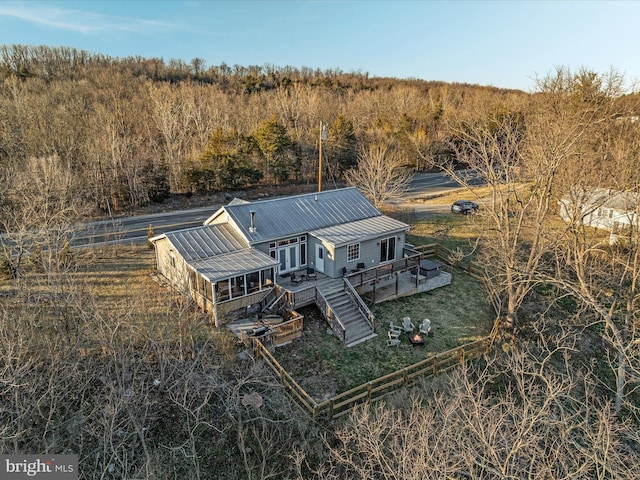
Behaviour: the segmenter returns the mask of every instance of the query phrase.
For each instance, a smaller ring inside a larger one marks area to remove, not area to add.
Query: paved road
[[[151,224],[156,235],[169,231],[197,226],[201,225],[221,205],[211,205],[211,206],[166,213],[121,218],[82,225],[72,241],[72,245],[79,246],[91,244],[96,245],[115,243],[136,243],[146,241],[148,229]],[[421,173],[414,176],[406,196],[407,200],[413,200],[438,193],[460,188],[458,184],[442,173]],[[442,206],[438,207],[422,204],[419,209],[436,211],[443,210]]]

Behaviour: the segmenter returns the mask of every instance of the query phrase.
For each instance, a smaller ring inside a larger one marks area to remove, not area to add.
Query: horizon
[[[536,80],[561,67],[574,71],[585,68],[601,74],[614,70],[623,75],[629,87],[640,79],[640,65],[633,61],[640,42],[634,23],[640,12],[640,2],[531,1],[513,2],[487,1],[293,1],[166,1],[10,1],[0,2],[0,43],[7,45],[24,45],[74,48],[115,58],[139,57],[188,62],[196,58],[204,59],[204,68],[221,65],[293,67],[291,68],[366,74],[372,77],[468,84],[533,92]]]

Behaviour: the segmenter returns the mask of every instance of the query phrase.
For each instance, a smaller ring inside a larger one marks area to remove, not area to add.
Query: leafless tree
[[[390,146],[379,144],[371,144],[367,147],[362,147],[358,155],[358,166],[346,172],[346,179],[349,184],[357,186],[372,203],[378,208],[391,201],[399,198],[406,190],[410,178],[409,173],[402,168],[403,162]]]
[[[640,460],[638,452],[627,448],[627,435],[637,438],[629,424],[615,422],[613,408],[593,394],[598,382],[591,371],[577,368],[565,361],[579,351],[571,335],[556,343],[549,342],[550,349],[528,346],[538,352],[513,349],[472,368],[461,368],[412,397],[364,407],[352,414],[348,423],[338,429],[335,440],[328,437],[325,444],[330,453],[329,466],[322,471],[323,478],[378,478],[383,479],[454,478],[467,479],[524,478],[572,479],[593,478],[633,478],[635,474],[633,465]]]

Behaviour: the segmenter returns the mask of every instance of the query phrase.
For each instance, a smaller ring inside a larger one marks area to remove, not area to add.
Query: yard
[[[306,392],[317,401],[328,399],[339,393],[400,369],[433,355],[480,339],[488,335],[493,325],[494,315],[479,282],[461,271],[454,268],[452,284],[429,292],[387,302],[371,307],[376,319],[375,326],[377,337],[348,349],[333,335],[315,307],[308,307],[299,311],[305,316],[303,337],[276,349],[273,355]],[[404,332],[400,337],[402,343],[397,347],[387,346],[389,321],[400,325],[404,316],[409,316],[416,327],[425,318],[431,319],[433,336],[429,336],[424,347],[413,347]]]

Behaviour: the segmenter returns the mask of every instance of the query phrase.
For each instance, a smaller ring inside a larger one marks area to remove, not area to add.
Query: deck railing
[[[344,343],[346,336],[346,331],[345,327],[335,314],[328,303],[326,299],[320,290],[316,288],[316,304],[319,309],[329,324],[332,330],[340,340]]]
[[[349,273],[345,277],[354,287],[358,287],[367,284],[378,281],[396,273],[406,271],[419,265],[420,257],[419,253],[406,250],[403,258],[387,263],[373,267],[367,269]]]
[[[420,254],[422,258],[431,257],[436,257],[443,261],[447,264],[463,270],[468,274],[479,280],[485,279],[482,269],[478,263],[465,258],[466,259],[459,260],[457,254],[448,248],[436,243],[414,247]]]
[[[344,278],[344,290],[346,294],[350,297],[358,309],[366,319],[372,329],[375,328],[374,323],[375,318],[373,314],[367,306],[361,296],[357,293],[355,289],[348,279],[349,278]]]

